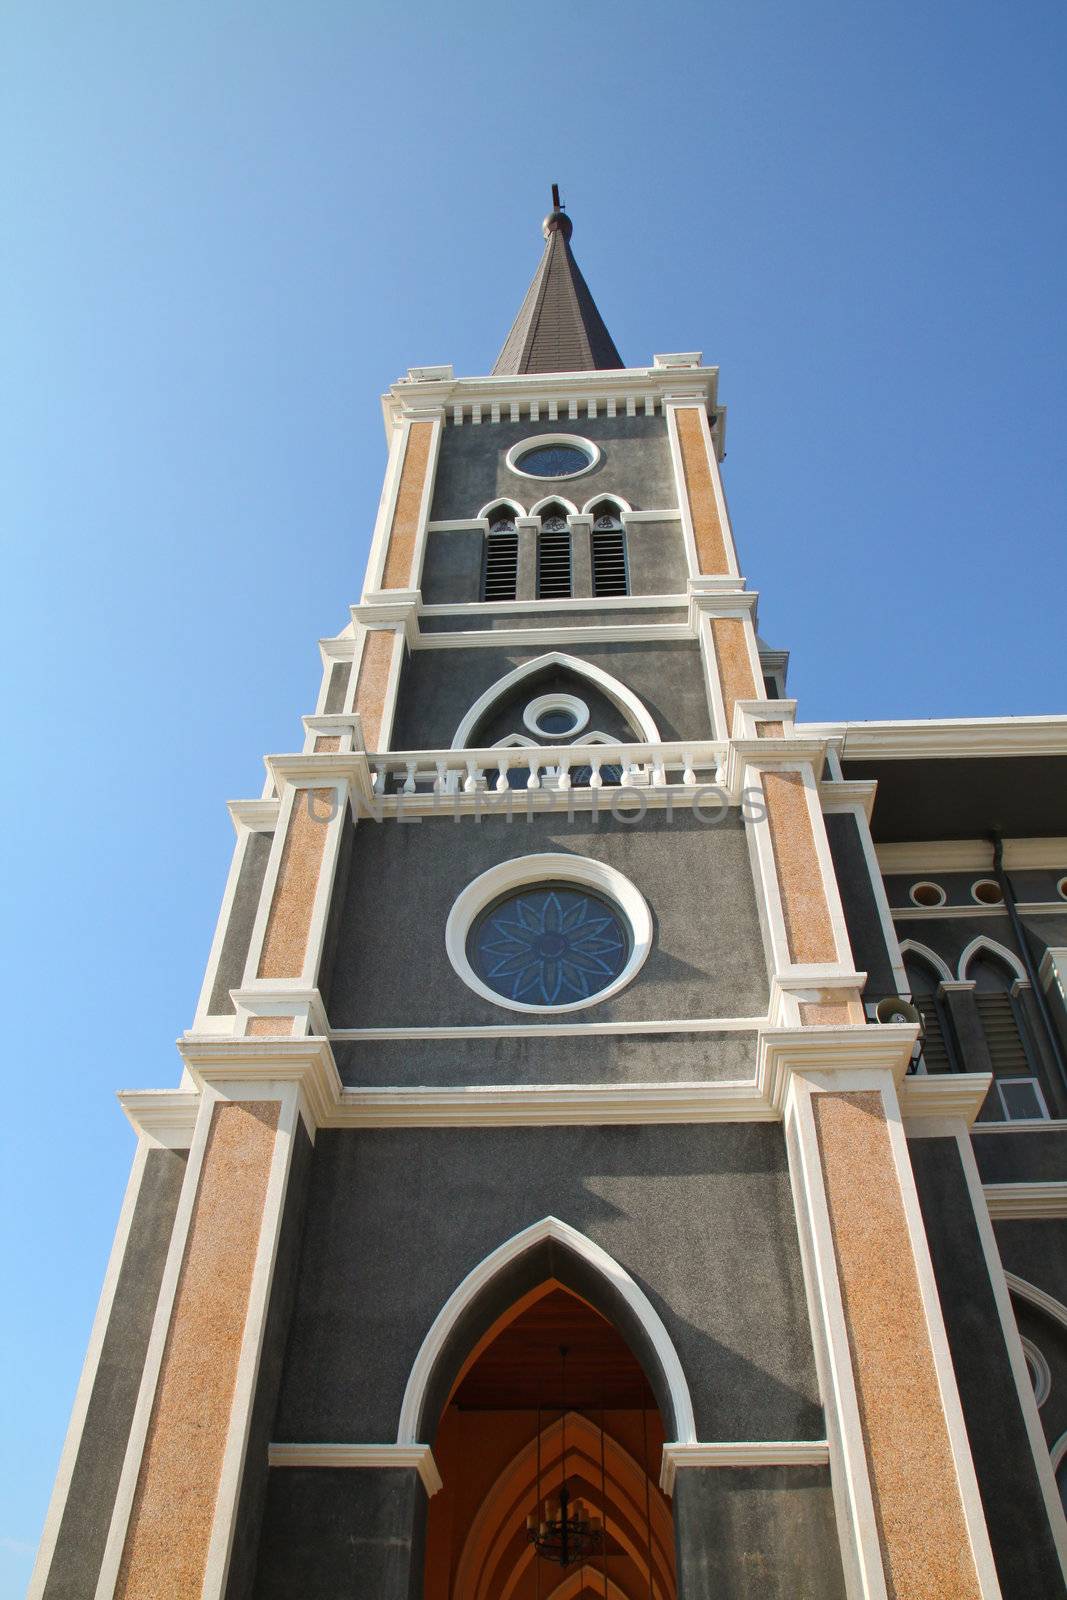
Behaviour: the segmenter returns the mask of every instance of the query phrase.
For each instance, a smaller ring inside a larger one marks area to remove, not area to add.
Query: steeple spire
[[[598,310],[569,245],[573,225],[560,201],[558,185],[552,184],[553,208],[542,224],[546,244],[542,259],[493,371],[494,375],[617,369],[625,366]]]

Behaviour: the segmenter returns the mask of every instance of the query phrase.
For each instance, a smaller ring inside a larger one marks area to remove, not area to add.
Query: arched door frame
[[[423,1444],[422,1433],[436,1427],[437,1416],[466,1353],[496,1317],[493,1288],[505,1289],[511,1302],[538,1280],[550,1276],[581,1294],[639,1346],[634,1353],[642,1363],[658,1400],[666,1429],[673,1429],[675,1443],[697,1442],[693,1406],[682,1366],[664,1324],[642,1289],[622,1266],[584,1234],[551,1215],[514,1235],[479,1262],[455,1289],[426,1334],[409,1374],[400,1414],[397,1443],[401,1445]]]

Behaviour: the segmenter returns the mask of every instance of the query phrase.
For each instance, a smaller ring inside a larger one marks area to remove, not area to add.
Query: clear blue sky
[[[340,630],[357,595],[385,457],[378,394],[410,365],[449,361],[464,375],[489,368],[534,270],[550,182],[558,180],[575,223],[574,249],[625,360],[696,347],[718,365],[729,416],[727,484],[748,581],[762,591],[761,632],[794,652],[790,685],[806,718],[1061,712],[1064,559],[1064,10],[1062,4],[843,0],[441,6],[186,0],[8,0],[0,21],[5,307],[0,491],[6,544],[7,879],[12,907],[3,1200],[7,1487],[0,1516],[0,1597],[24,1591],[133,1148],[111,1091],[177,1082],[176,1034],[190,1022],[232,845],[224,799],[260,793],[263,752],[293,749],[318,684],[317,637]]]

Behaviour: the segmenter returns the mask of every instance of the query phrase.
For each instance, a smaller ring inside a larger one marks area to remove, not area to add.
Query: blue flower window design
[[[585,471],[590,465],[590,458],[586,451],[571,445],[556,444],[533,448],[522,455],[517,463],[522,473],[546,478],[571,476]]]
[[[484,983],[505,999],[529,1005],[559,1006],[586,1000],[614,982],[630,957],[631,937],[622,914],[607,900],[576,886],[552,885],[512,893],[488,908],[474,924],[468,944],[468,957]]]

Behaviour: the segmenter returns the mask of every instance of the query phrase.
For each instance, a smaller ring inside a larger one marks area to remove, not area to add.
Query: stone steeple
[[[542,259],[493,371],[494,375],[621,369],[624,365],[569,247],[573,224],[560,204],[558,186],[552,185],[553,208],[542,224],[546,243]]]

